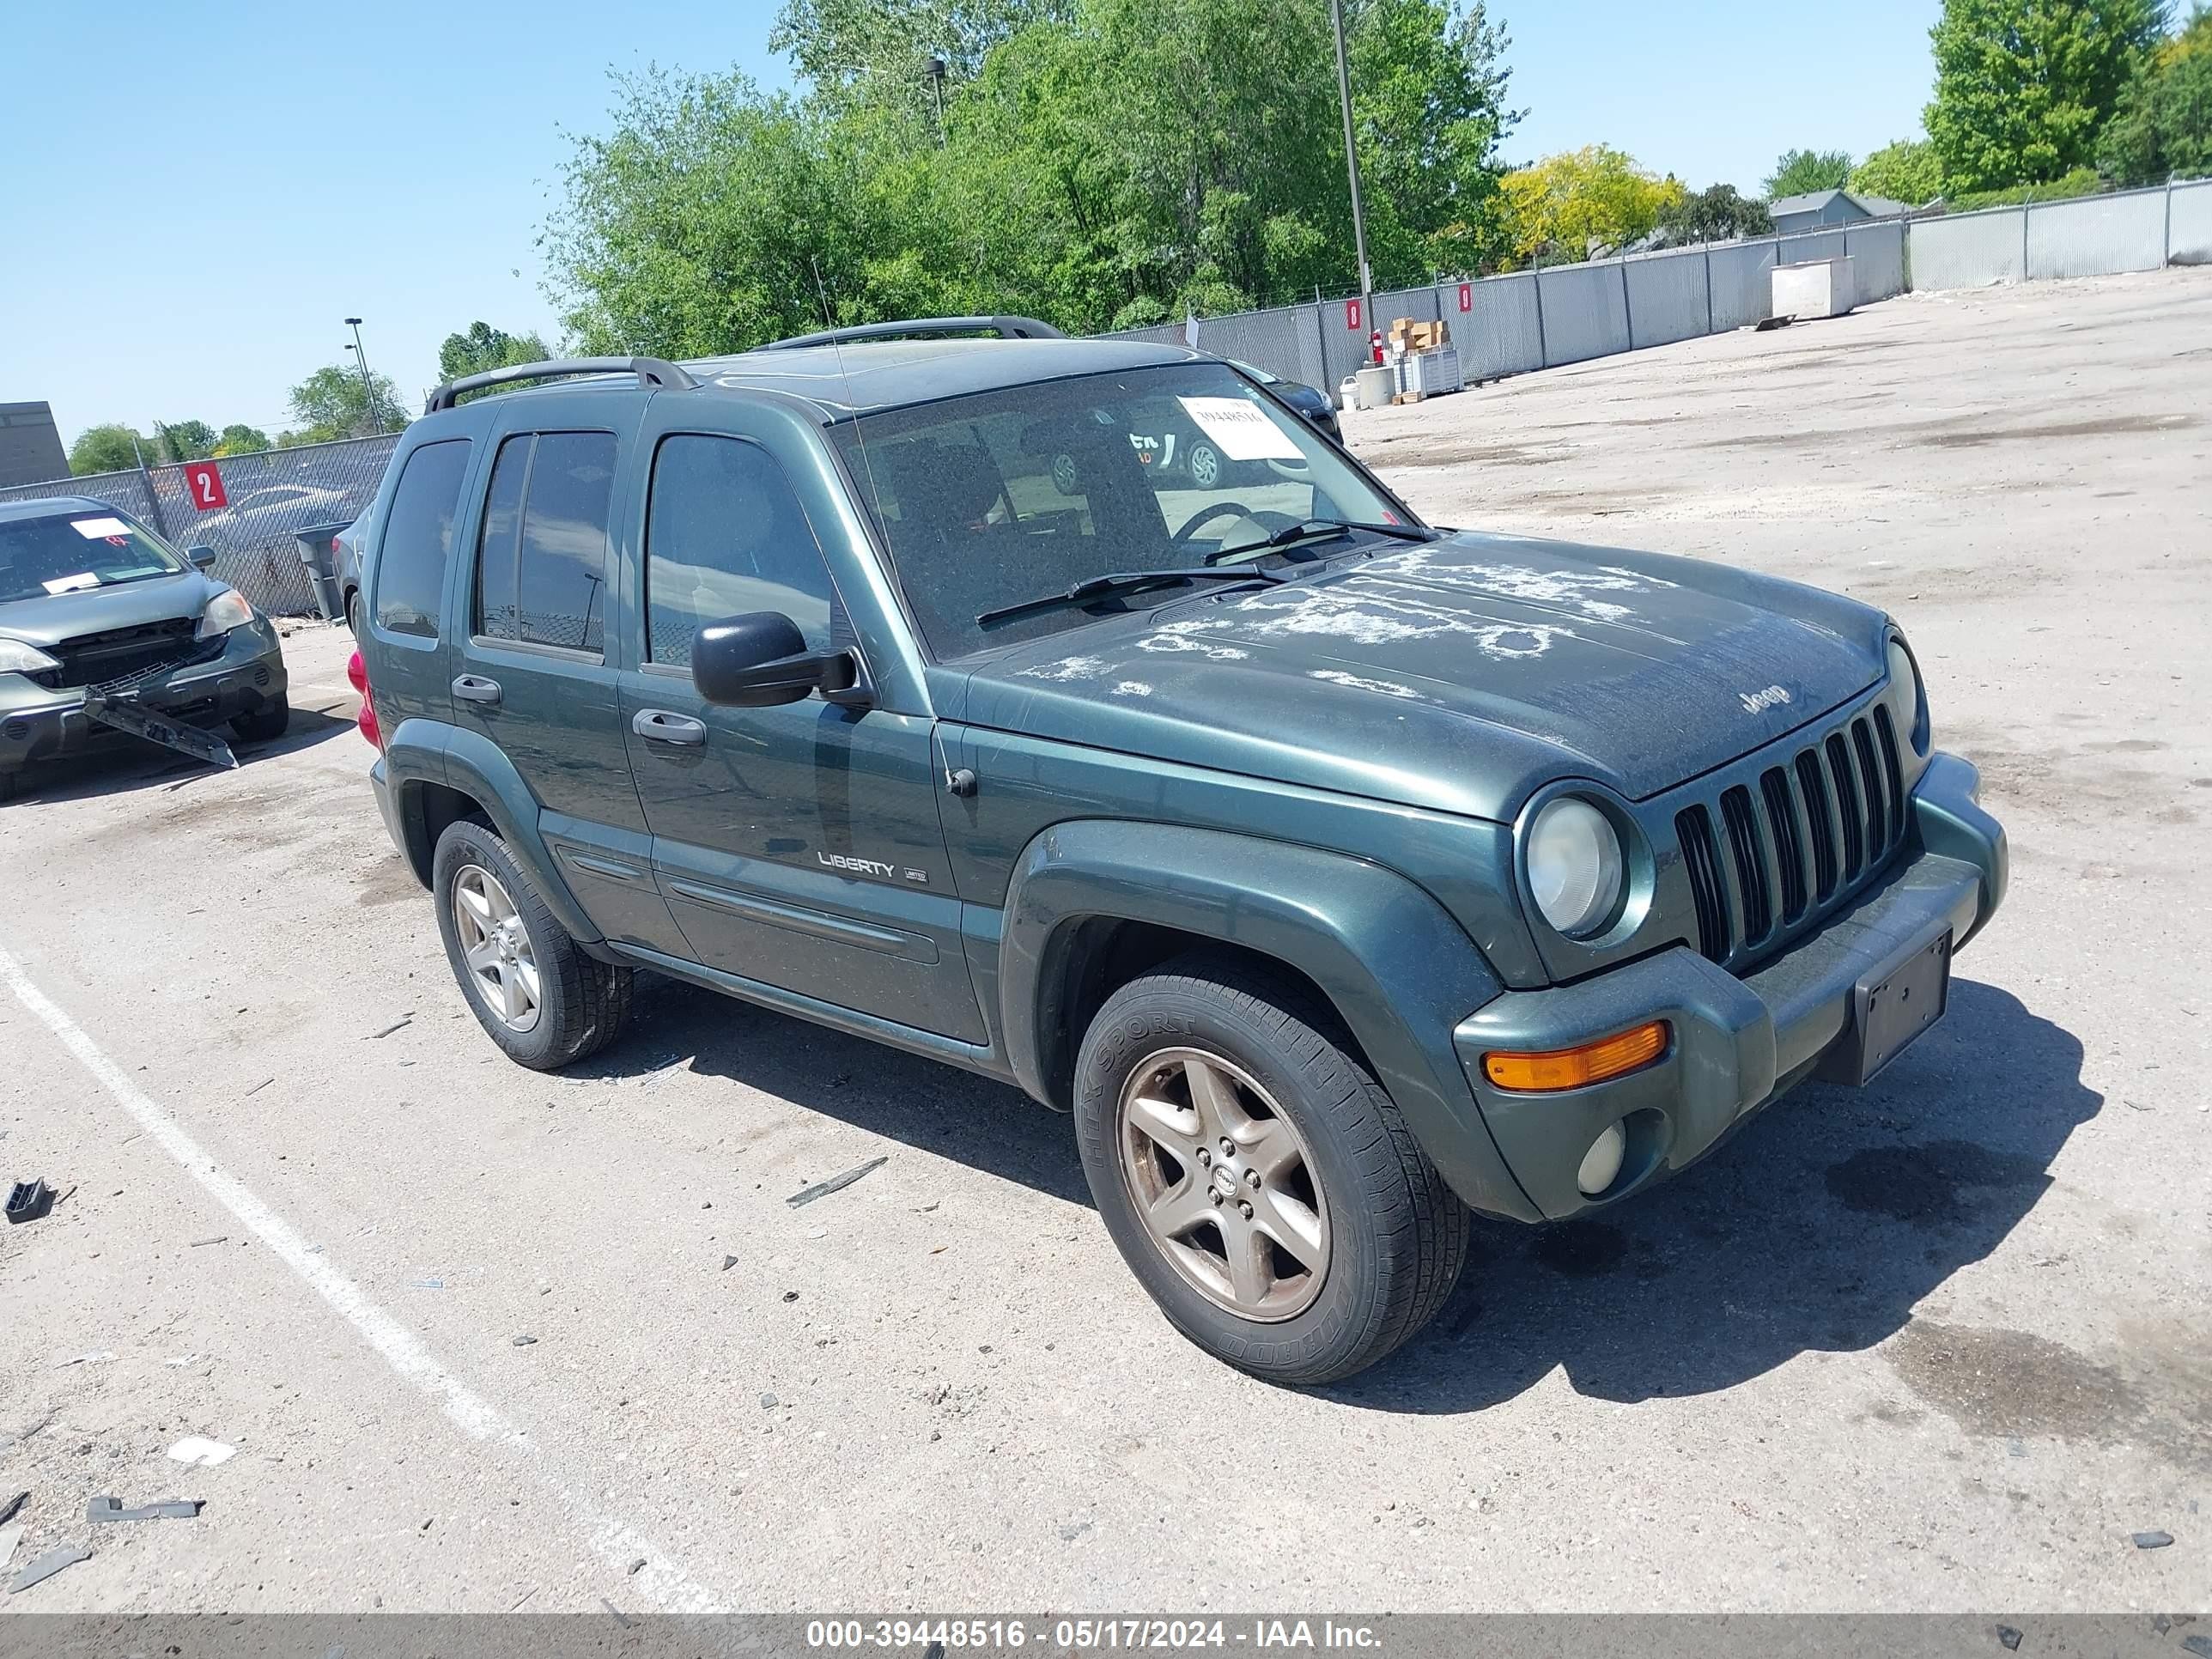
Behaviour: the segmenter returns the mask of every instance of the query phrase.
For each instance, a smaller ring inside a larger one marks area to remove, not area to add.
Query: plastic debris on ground
[[[90,1558],[91,1551],[82,1546],[71,1544],[56,1547],[30,1561],[8,1586],[10,1594],[17,1594],[31,1588],[73,1565]]]
[[[30,1182],[11,1183],[4,1206],[5,1221],[13,1225],[40,1219],[50,1212],[53,1202],[53,1193],[42,1178],[34,1178]]]
[[[787,1200],[787,1206],[797,1207],[844,1189],[888,1163],[889,1159],[886,1155],[878,1157],[845,1172],[805,1188]]]
[[[169,1518],[187,1519],[198,1518],[205,1500],[161,1500],[126,1510],[113,1496],[103,1495],[90,1498],[88,1508],[88,1521],[93,1522],[129,1522]]]
[[[210,1438],[189,1435],[169,1447],[166,1455],[170,1460],[196,1467],[212,1468],[227,1462],[235,1455],[235,1449]]]

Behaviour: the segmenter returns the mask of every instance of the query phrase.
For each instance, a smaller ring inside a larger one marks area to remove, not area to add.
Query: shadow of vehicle
[[[1461,1289],[1426,1334],[1328,1397],[1373,1409],[1423,1413],[1469,1412],[1513,1397],[1561,1366],[1579,1394],[1624,1402],[1728,1389],[1812,1350],[1863,1350],[1902,1328],[1915,1305],[1959,1268],[1990,1254],[2050,1185],[2049,1166],[2075,1127],[2096,1115],[2103,1098],[2081,1084],[2079,1041],[1994,987],[1957,980],[1948,1017],[1864,1091],[1807,1085],[1760,1114],[1714,1157],[1632,1202],[1595,1218],[1538,1229],[1480,1220]],[[626,1041],[583,1074],[636,1075],[651,1054],[738,1082],[893,1140],[1089,1206],[1069,1119],[1041,1108],[1012,1088],[684,984],[641,985],[637,1025]]]
[[[0,811],[158,787],[173,787],[218,769],[204,762],[149,741],[119,734],[94,750],[34,764],[21,775],[13,797],[0,801]],[[286,734],[274,740],[250,741],[238,738],[227,726],[217,729],[245,769],[258,762],[312,747],[343,732],[355,732],[355,720],[294,706]]]
[[[2103,1098],[2080,1082],[2081,1042],[1993,986],[1954,981],[1948,1017],[1863,1091],[1807,1085],[1760,1114],[1715,1156],[1637,1200],[1590,1218],[1533,1231],[1481,1222],[1459,1291],[1428,1332],[1373,1370],[1328,1393],[1346,1403],[1412,1413],[1472,1411],[1512,1397],[1560,1367],[1578,1395],[1620,1402],[1727,1389],[1813,1350],[1863,1351],[1903,1328],[1916,1305],[1953,1273],[1993,1252],[2051,1184],[2050,1165],[2075,1128],[2097,1114]]]
[[[1008,1179],[1067,1202],[1091,1207],[1069,1118],[1037,1104],[1012,1086],[683,982],[641,975],[631,1026],[614,1048],[568,1071],[571,1076],[633,1077],[655,1066],[680,1062],[698,1075],[729,1079],[896,1142]]]

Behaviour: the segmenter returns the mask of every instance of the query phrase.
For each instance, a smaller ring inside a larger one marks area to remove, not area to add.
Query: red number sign
[[[197,509],[203,513],[225,509],[228,506],[227,495],[218,466],[213,462],[189,463],[185,469],[185,476],[191,499]]]
[[[1462,281],[1458,289],[1458,308],[1462,313],[1470,313],[1472,309],[1473,297],[1473,283]]]
[[[1358,331],[1361,326],[1361,301],[1358,299],[1346,299],[1345,305],[1346,328],[1350,331]]]

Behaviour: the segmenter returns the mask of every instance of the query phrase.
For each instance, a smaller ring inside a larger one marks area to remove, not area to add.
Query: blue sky
[[[0,400],[48,398],[66,440],[93,422],[188,418],[282,426],[288,388],[322,363],[349,361],[343,317],[362,315],[370,362],[413,402],[434,380],[438,343],[473,319],[554,333],[534,243],[572,133],[605,123],[610,67],[740,68],[773,84],[789,72],[765,47],[775,0],[659,0],[623,7],[556,0],[391,0],[362,9],[240,3],[182,9],[126,1],[94,9],[25,2],[8,22],[9,143],[0,149],[0,207],[13,234],[0,267]],[[1603,140],[1697,185],[1723,179],[1751,189],[1782,149],[1799,143],[1863,152],[1914,131],[1931,81],[1927,33],[1939,0],[1864,0],[1848,15],[1723,1],[1688,9],[1636,0],[1492,0],[1512,34],[1512,100],[1530,112],[1509,148],[1515,160]]]

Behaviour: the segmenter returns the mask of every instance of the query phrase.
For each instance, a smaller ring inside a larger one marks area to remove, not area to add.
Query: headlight
[[[1930,735],[1927,702],[1913,658],[1900,639],[1893,637],[1887,646],[1887,666],[1893,686],[1904,688],[1910,701],[1906,705],[1911,742],[1916,754],[1924,755],[1928,752]]]
[[[249,602],[234,589],[225,589],[208,603],[196,632],[196,637],[204,640],[217,637],[252,620],[254,613]]]
[[[58,660],[40,650],[24,642],[0,636],[0,673],[32,674],[58,667]]]
[[[1606,815],[1584,800],[1564,796],[1547,804],[1536,816],[1527,835],[1526,863],[1532,895],[1546,921],[1560,933],[1573,937],[1593,933],[1612,919],[1624,885],[1624,865],[1619,836]]]

